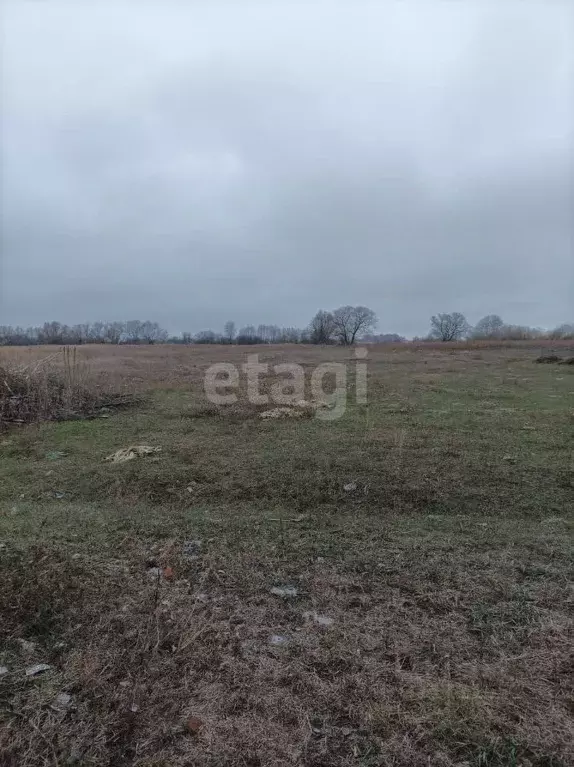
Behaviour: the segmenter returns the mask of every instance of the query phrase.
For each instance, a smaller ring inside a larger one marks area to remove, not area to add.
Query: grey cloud
[[[574,56],[567,31],[574,14],[568,3],[505,3],[503,8],[477,1],[463,6],[443,3],[350,6],[346,4],[168,4],[103,3],[95,7],[11,2],[5,8],[3,160],[3,241],[1,322],[27,324],[55,318],[68,322],[147,315],[174,330],[221,327],[226,320],[304,325],[316,308],[356,302],[374,307],[381,319],[381,330],[424,333],[431,312],[461,309],[474,321],[483,313],[500,312],[508,321],[551,326],[572,318],[574,287],[572,209]]]

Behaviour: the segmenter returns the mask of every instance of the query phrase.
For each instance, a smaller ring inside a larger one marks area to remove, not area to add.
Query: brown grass
[[[262,345],[246,346],[200,345],[193,346],[161,344],[157,345],[88,345],[76,347],[77,362],[89,365],[91,376],[100,381],[133,386],[146,390],[154,387],[187,386],[201,382],[204,369],[210,364],[225,362],[244,363],[248,354],[258,354],[261,361],[296,361],[304,365],[315,365],[325,361],[346,361],[354,359],[352,350],[344,347],[318,347],[310,345]],[[500,341],[477,341],[459,342],[417,342],[397,344],[368,344],[369,358],[374,362],[395,360],[419,365],[437,362],[440,368],[445,359],[468,359],[468,355],[486,353],[489,361],[506,360],[513,357],[532,361],[545,350],[558,351],[566,356],[574,353],[574,340]],[[34,346],[30,347],[0,347],[0,363],[32,366],[47,359],[63,362],[62,348],[53,346]]]
[[[64,347],[25,365],[19,365],[10,359],[0,367],[0,431],[10,426],[52,420],[62,420],[92,416],[102,411],[102,408],[117,407],[128,404],[133,399],[125,392],[115,391],[92,375],[85,361],[80,359],[75,348]]]
[[[233,766],[394,767],[563,767],[574,762],[571,583],[573,515],[572,368],[531,364],[541,345],[504,348],[370,348],[369,407],[354,405],[350,383],[348,413],[332,425],[309,419],[269,423],[257,418],[260,409],[242,401],[226,410],[204,401],[202,373],[212,361],[243,361],[246,352],[277,362],[293,359],[309,369],[319,361],[352,361],[350,350],[303,347],[205,348],[157,347],[81,349],[97,379],[149,391],[140,407],[102,419],[48,423],[11,431],[0,444],[0,661],[9,671],[0,677],[0,764],[5,765],[129,765],[135,767]],[[162,453],[117,466],[104,461],[105,456],[131,443],[162,446]],[[276,597],[270,589],[286,584],[298,589],[295,598]],[[38,677],[25,677],[26,667],[45,662],[52,668]],[[57,701],[63,692],[71,697],[67,706]],[[323,626],[313,615],[333,619]]]

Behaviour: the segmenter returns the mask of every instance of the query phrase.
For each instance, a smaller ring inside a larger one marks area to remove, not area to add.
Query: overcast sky
[[[547,326],[574,320],[574,4],[569,0],[483,0],[296,2],[292,0],[80,2],[5,0],[2,12],[2,324],[35,324],[54,319],[69,323],[102,319],[152,318],[174,332],[221,328],[226,321],[304,326],[317,309],[359,302],[378,312],[380,332],[426,333],[431,313],[462,310],[472,323],[485,313],[500,313],[508,322]]]

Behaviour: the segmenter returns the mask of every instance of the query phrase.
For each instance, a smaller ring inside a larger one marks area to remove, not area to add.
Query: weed
[[[104,412],[103,408],[116,407],[129,404],[133,399],[103,388],[92,379],[88,367],[78,357],[75,348],[64,347],[60,354],[56,353],[46,359],[29,366],[0,366],[0,431],[11,424],[23,424],[49,420],[62,420],[90,416]]]

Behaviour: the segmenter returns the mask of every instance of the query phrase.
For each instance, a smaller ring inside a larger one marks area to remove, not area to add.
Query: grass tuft
[[[64,347],[61,351],[28,366],[6,364],[0,367],[0,431],[12,424],[23,424],[53,420],[63,420],[87,417],[105,413],[106,409],[124,406],[133,403],[133,396],[110,389],[91,376],[90,369],[77,355],[75,348]]]

